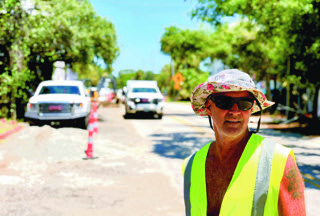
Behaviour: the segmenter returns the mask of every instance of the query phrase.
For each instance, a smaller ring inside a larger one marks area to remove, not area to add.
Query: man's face
[[[233,104],[233,107],[227,110],[224,110],[217,107],[214,102],[208,99],[206,105],[206,110],[208,114],[212,117],[212,121],[214,129],[216,136],[225,137],[230,137],[236,138],[241,136],[247,133],[248,129],[249,118],[252,112],[252,108],[246,111],[241,111],[236,103]],[[235,98],[244,97],[248,97],[253,98],[251,94],[246,91],[241,92],[233,92],[215,93],[214,96],[222,95]]]

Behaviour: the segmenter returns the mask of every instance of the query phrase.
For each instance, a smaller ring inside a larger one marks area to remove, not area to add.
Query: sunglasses
[[[236,103],[239,109],[243,111],[247,111],[247,110],[251,109],[254,103],[254,99],[249,97],[237,97],[237,98],[225,96],[216,96],[210,95],[208,98],[213,102],[215,103],[216,107],[217,107],[224,110],[228,110],[232,108],[234,104],[235,103]]]

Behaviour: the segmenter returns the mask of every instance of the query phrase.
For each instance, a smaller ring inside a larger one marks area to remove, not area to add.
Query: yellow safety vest
[[[230,183],[228,187],[222,202],[220,212],[220,216],[273,216],[278,216],[278,198],[280,185],[289,153],[295,161],[294,152],[289,148],[283,146],[256,134],[252,134],[240,158]],[[184,195],[186,211],[186,216],[207,216],[207,201],[206,190],[205,165],[210,143],[183,161],[184,186]]]

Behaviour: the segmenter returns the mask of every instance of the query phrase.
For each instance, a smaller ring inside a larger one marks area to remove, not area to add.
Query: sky
[[[145,71],[149,70],[155,73],[159,73],[165,64],[170,64],[170,56],[161,53],[161,47],[160,40],[165,31],[165,28],[173,25],[183,29],[199,29],[201,22],[191,18],[188,14],[195,6],[198,0],[91,0],[91,3],[96,11],[101,17],[105,17],[115,25],[117,37],[117,42],[120,49],[120,54],[113,64],[114,71],[113,74],[117,77],[119,70],[130,69],[137,70],[141,69]]]

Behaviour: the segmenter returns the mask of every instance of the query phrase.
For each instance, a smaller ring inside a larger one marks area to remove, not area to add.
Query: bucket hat
[[[227,92],[246,91],[250,92],[254,96],[256,101],[253,107],[253,111],[252,113],[256,112],[261,111],[266,108],[272,106],[275,102],[268,101],[266,97],[260,90],[256,89],[254,82],[248,74],[237,69],[228,69],[220,72],[214,75],[209,77],[206,82],[199,85],[194,89],[191,95],[190,101],[191,101],[192,108],[197,115],[202,116],[208,116],[205,105],[206,100],[208,96],[214,93],[223,92]],[[259,102],[259,104],[256,103]]]

